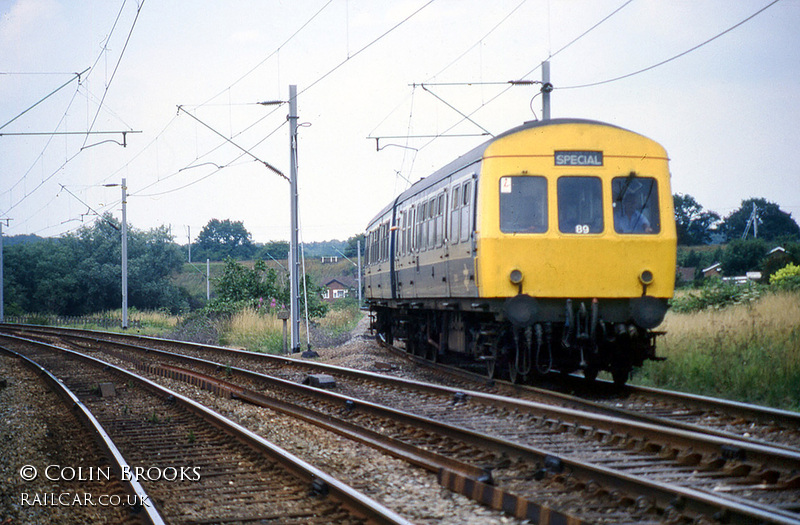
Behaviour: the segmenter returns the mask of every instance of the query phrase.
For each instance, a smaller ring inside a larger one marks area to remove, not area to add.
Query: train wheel
[[[383,330],[379,331],[377,335],[380,339],[382,341],[387,345],[391,346],[394,342],[392,332],[391,325],[389,327]]]
[[[498,361],[500,358],[498,344],[496,340],[488,345],[489,349],[489,355],[485,356],[486,369],[487,377],[491,379],[496,379],[498,375]]]
[[[594,382],[597,377],[599,372],[599,368],[593,365],[588,365],[583,371],[583,375],[585,379],[589,382]]]
[[[623,368],[614,368],[611,372],[614,384],[620,387],[625,385],[630,375],[631,369],[627,367]]]
[[[425,345],[427,352],[426,358],[431,361],[435,363],[439,361],[439,352],[438,348],[426,341]]]

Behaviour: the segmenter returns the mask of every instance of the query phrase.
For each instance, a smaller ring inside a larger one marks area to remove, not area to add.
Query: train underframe
[[[535,301],[525,295],[518,306],[512,301],[500,299],[481,302],[467,301],[378,301],[371,304],[372,328],[380,338],[390,344],[396,341],[403,342],[409,353],[434,361],[453,355],[484,364],[486,373],[491,378],[504,378],[516,383],[530,383],[554,370],[566,374],[580,370],[587,379],[593,381],[601,370],[609,372],[616,384],[621,385],[627,381],[632,370],[649,359],[658,360],[655,354],[655,340],[660,333],[639,325],[630,317],[631,301],[559,300]]]

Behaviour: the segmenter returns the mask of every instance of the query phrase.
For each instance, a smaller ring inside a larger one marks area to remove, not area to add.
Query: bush
[[[785,266],[773,274],[770,278],[770,284],[781,290],[792,291],[800,290],[800,266],[790,263]]]
[[[730,284],[718,279],[711,279],[700,289],[699,294],[689,293],[684,296],[674,298],[671,302],[672,310],[678,313],[690,313],[712,308],[718,309],[730,305],[743,303],[755,300],[761,295],[762,287],[754,284],[742,285]]]

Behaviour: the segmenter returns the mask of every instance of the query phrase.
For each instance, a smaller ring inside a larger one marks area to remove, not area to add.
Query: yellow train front
[[[486,142],[409,188],[383,209],[368,225],[366,236],[366,296],[373,314],[373,327],[386,341],[401,340],[408,351],[434,359],[455,353],[485,363],[487,374],[522,382],[551,370],[566,372],[580,370],[591,380],[602,370],[610,371],[616,383],[625,383],[632,369],[655,357],[655,328],[662,322],[675,283],[676,237],[667,153],[654,140],[615,126],[587,120],[558,119],[524,124]]]

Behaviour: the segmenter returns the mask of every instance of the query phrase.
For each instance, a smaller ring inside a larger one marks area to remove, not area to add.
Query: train
[[[634,368],[656,359],[656,340],[674,290],[677,242],[668,157],[665,148],[650,138],[612,124],[582,119],[553,119],[527,122],[490,139],[416,183],[393,199],[369,222],[365,234],[364,287],[373,330],[386,343],[402,342],[406,351],[435,361],[450,355],[480,366],[490,378],[505,378],[521,384],[552,372],[568,374],[580,371],[591,382],[604,370],[617,384],[625,384]]]

